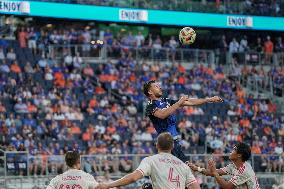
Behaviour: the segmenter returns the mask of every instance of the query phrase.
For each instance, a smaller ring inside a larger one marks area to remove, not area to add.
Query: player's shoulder
[[[51,182],[57,182],[62,179],[63,175],[64,174],[60,174],[55,177],[51,179]]]
[[[253,169],[250,163],[246,162],[245,162],[241,168],[240,167],[239,174],[245,174],[254,175],[255,174]]]

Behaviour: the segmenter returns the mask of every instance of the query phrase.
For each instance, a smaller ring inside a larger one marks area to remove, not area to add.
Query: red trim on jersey
[[[243,172],[244,172],[246,168],[245,163],[239,168],[238,172],[239,174],[243,174]]]
[[[136,170],[139,171],[141,173],[142,173],[143,176],[145,176],[145,174],[143,170],[139,169]]]
[[[187,185],[187,188],[191,188],[189,186],[194,183],[197,183],[197,180],[194,180],[192,181],[188,183],[187,183],[186,187]]]

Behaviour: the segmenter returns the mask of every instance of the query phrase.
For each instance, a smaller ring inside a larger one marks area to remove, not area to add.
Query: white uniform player
[[[197,182],[191,171],[191,169],[184,163],[179,159],[171,154],[167,153],[159,153],[159,154],[144,158],[137,169],[135,169],[141,172],[143,176],[150,176],[152,181],[152,185],[154,189],[184,189],[184,188],[189,186],[194,183]]]
[[[250,146],[244,143],[238,143],[233,149],[233,150],[230,154],[229,159],[233,162],[229,164],[225,167],[220,169],[216,169],[215,162],[212,158],[208,162],[208,169],[198,167],[192,163],[188,163],[188,164],[191,168],[193,171],[197,171],[205,175],[214,177],[217,182],[222,188],[239,189],[260,189],[260,187],[258,183],[257,178],[250,164],[247,162],[251,155],[251,151]],[[228,175],[232,176],[230,180],[228,181],[224,180],[221,176],[224,175]]]
[[[142,160],[138,168],[133,172],[124,176],[123,178],[117,180],[110,183],[100,183],[99,189],[107,189],[115,187],[124,186],[132,183],[137,181],[145,176],[150,176],[152,181],[152,185],[149,183],[144,183],[142,188],[155,189],[185,189],[186,187],[189,189],[200,189],[200,187],[192,173],[190,168],[182,161],[176,157],[171,154],[173,148],[174,142],[172,137],[170,133],[166,132],[160,134],[157,139],[157,143],[156,146],[159,154],[147,157]]]
[[[256,176],[250,164],[246,162],[245,162],[242,167],[239,168],[239,169],[232,163],[221,169],[223,171],[229,175],[232,175],[232,177],[230,180],[230,182],[234,185],[236,189],[260,189]]]
[[[50,183],[47,187],[47,189],[92,189],[96,188],[99,184],[94,178],[93,176],[81,170],[75,169],[69,169],[69,170],[59,175],[52,179]]]

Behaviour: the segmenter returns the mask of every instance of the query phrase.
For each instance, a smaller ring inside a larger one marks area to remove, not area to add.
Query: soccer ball
[[[196,38],[196,32],[190,27],[184,27],[184,28],[180,30],[179,34],[179,38],[180,42],[184,45],[189,45],[193,43],[194,43],[194,42]]]

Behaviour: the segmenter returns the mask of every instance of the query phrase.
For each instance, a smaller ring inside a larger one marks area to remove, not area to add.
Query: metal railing
[[[31,188],[34,186],[44,189],[51,179],[57,175],[67,170],[64,160],[64,156],[32,156],[25,152],[5,152],[5,162],[4,166],[5,172],[5,176],[0,176],[0,188],[13,188],[22,189]],[[122,176],[135,170],[143,158],[150,155],[144,154],[130,154],[126,155],[110,154],[100,155],[81,155],[81,169],[101,179],[107,171],[113,180]],[[262,179],[260,185],[265,185],[272,186],[271,182],[278,178],[283,179],[283,172],[273,171],[274,162],[280,160],[281,157],[277,155],[252,155],[250,162],[257,175],[258,179]],[[212,155],[206,154],[188,154],[190,161],[202,167],[206,167],[207,160],[212,157]],[[227,153],[226,155],[214,155],[217,167],[223,167],[230,163]],[[214,181],[212,178],[199,175],[198,178],[205,181],[209,185],[214,185]],[[141,183],[136,183],[127,187],[129,189],[141,187]],[[282,169],[283,165],[281,165]]]
[[[228,52],[222,55],[225,57],[226,61],[227,64],[231,64],[234,62],[236,62],[243,65],[284,65],[284,54],[282,53],[261,53],[253,51],[247,51],[249,52],[244,52],[230,53]],[[223,57],[223,59],[219,59],[221,64],[224,59]]]
[[[277,5],[272,6],[268,3],[257,3],[257,2],[253,4],[242,0],[238,0],[232,1],[233,0],[213,1],[209,1],[203,0],[205,1],[195,0],[166,0],[162,1],[156,0],[125,0],[109,1],[105,1],[75,0],[34,0],[32,1],[55,2],[61,3],[82,4],[104,6],[121,7],[132,8],[155,9],[161,10],[184,11],[197,12],[220,13],[220,14],[224,13],[229,14],[261,15],[272,16],[283,16],[283,11],[277,11]],[[281,0],[280,8],[283,3]]]
[[[4,166],[5,170],[5,177],[10,176],[22,176],[45,175],[56,175],[64,172],[67,168],[64,161],[64,156],[57,155],[47,156],[46,155],[34,156],[28,155],[28,152],[6,152],[4,158],[5,156],[5,162]],[[103,175],[107,171],[114,175],[122,175],[126,173],[130,172],[136,169],[143,158],[150,156],[146,154],[131,154],[123,155],[107,154],[102,155],[81,155],[81,166],[82,170],[94,175]],[[251,160],[252,166],[256,172],[266,172],[270,170],[272,172],[280,172],[277,170],[273,170],[272,167],[269,167],[271,162],[278,161],[278,159],[280,163],[281,156],[275,154],[271,155],[259,155],[253,154]],[[205,167],[208,159],[212,157],[212,155],[206,154],[187,154],[190,160]],[[227,154],[225,155],[214,155],[214,157],[218,167],[222,167],[230,162]],[[263,160],[267,162],[267,167],[262,167],[260,170],[260,164]]]
[[[162,47],[163,48],[145,47],[140,47],[118,46],[116,47],[112,46],[105,46],[107,45],[102,46],[82,45],[50,45],[48,49],[50,55],[55,58],[62,58],[68,53],[74,55],[78,53],[83,57],[93,57],[98,58],[102,60],[109,58],[120,58],[122,54],[126,54],[128,57],[131,53],[132,58],[136,60],[161,61],[193,62],[196,63],[207,63],[211,64],[215,62],[215,55],[213,50],[189,49],[185,49],[181,48],[173,49]]]

